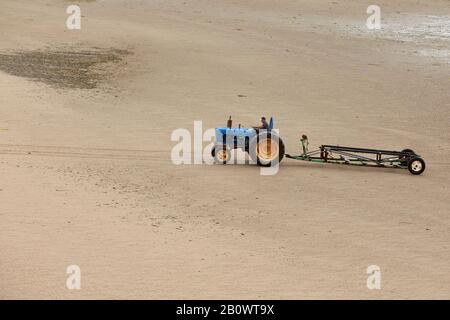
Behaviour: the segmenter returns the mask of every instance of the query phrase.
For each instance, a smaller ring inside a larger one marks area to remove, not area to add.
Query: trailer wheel
[[[227,164],[231,157],[231,153],[229,149],[225,146],[214,146],[211,152],[216,162],[222,164]]]
[[[424,172],[425,168],[425,163],[423,159],[419,157],[412,157],[408,162],[408,169],[412,175],[419,175]]]
[[[411,149],[404,149],[400,152],[410,154],[410,157],[407,157],[409,156],[401,156],[399,157],[400,163],[403,166],[407,166],[408,164],[408,159],[409,159],[413,156],[417,154]]]
[[[415,155],[416,153],[411,149],[404,149],[400,152],[405,153],[409,153]]]

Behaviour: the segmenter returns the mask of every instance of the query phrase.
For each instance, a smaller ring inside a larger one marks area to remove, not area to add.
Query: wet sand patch
[[[123,60],[124,56],[131,53],[129,51],[111,48],[105,49],[95,48],[78,50],[68,49],[52,49],[25,51],[13,51],[0,53],[0,71],[16,76],[44,83],[56,88],[75,89],[92,89],[97,87],[100,82],[107,79],[113,72],[115,65]]]

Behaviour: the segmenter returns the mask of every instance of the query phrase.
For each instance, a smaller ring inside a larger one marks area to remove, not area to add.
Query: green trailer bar
[[[386,167],[402,169],[408,169],[412,175],[419,175],[425,171],[425,163],[423,159],[411,149],[405,149],[401,151],[394,151],[374,149],[349,147],[330,145],[321,145],[318,150],[309,151],[309,144],[307,136],[303,135],[300,141],[302,152],[300,155],[294,155],[286,154],[286,157],[297,160],[324,163],[328,163],[352,165],[365,166]]]

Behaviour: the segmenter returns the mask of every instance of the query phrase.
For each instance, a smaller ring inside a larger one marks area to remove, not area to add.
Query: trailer
[[[302,152],[300,155],[294,155],[286,154],[285,156],[292,159],[322,163],[328,163],[363,166],[385,167],[403,169],[408,169],[411,174],[415,175],[419,175],[425,171],[425,161],[411,149],[405,149],[401,151],[394,151],[375,149],[359,148],[330,145],[321,145],[318,150],[308,151],[309,144],[307,135],[303,135],[300,141]]]

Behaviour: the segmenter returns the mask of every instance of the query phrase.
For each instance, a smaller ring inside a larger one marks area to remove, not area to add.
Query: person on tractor
[[[265,117],[263,115],[261,118],[261,124],[262,125],[253,127],[254,129],[258,131],[259,130],[263,129],[264,130],[268,130],[269,126],[269,124],[267,122]]]

